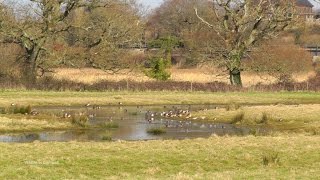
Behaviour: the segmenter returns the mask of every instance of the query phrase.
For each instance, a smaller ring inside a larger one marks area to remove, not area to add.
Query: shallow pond
[[[161,112],[168,112],[174,109],[193,111],[204,109],[208,109],[219,108],[219,106],[209,105],[199,105],[151,106],[118,106],[105,106],[93,109],[93,106],[85,107],[42,107],[34,108],[41,113],[53,113],[62,116],[62,114],[66,112],[71,113],[77,113],[82,112],[88,114],[89,118],[88,125],[93,126],[108,122],[112,122],[118,124],[118,128],[108,130],[97,128],[86,130],[70,130],[56,131],[34,132],[4,134],[0,134],[0,142],[27,142],[40,141],[45,142],[56,141],[60,142],[75,141],[102,141],[107,138],[111,138],[113,140],[144,140],[167,139],[178,139],[208,137],[214,134],[221,136],[226,135],[246,135],[258,131],[263,134],[267,133],[267,129],[254,129],[242,126],[236,126],[228,124],[214,124],[211,122],[190,120],[180,121],[170,117],[164,117],[157,115]],[[165,133],[158,135],[154,135],[147,132],[150,128],[161,128],[165,130]]]

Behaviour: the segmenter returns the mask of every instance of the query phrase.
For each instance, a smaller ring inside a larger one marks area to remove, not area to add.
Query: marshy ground
[[[319,178],[320,168],[320,141],[319,130],[320,94],[309,92],[289,93],[291,92],[271,93],[250,92],[242,93],[168,92],[61,92],[20,91],[9,90],[0,92],[0,106],[5,107],[13,103],[35,107],[40,106],[83,106],[87,104],[112,105],[135,105],[214,104],[221,105],[222,108],[208,109],[192,112],[192,118],[203,117],[208,121],[230,123],[237,125],[264,126],[275,128],[277,132],[264,136],[260,136],[256,134],[245,136],[229,136],[179,140],[171,140],[96,142],[51,142],[45,143],[36,141],[32,143],[0,143],[0,162],[2,169],[0,173],[0,178],[17,179],[47,178],[52,179],[102,179],[106,178],[115,179],[142,179],[151,178],[162,179],[166,178],[175,179],[249,179],[290,178],[315,179]],[[74,124],[69,121],[58,120],[46,115],[37,116],[17,114],[5,114],[0,116],[0,131],[5,132],[52,129],[63,129],[74,128]],[[105,139],[110,139],[106,135]]]

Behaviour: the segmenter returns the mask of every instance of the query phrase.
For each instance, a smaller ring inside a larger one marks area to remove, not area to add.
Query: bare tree
[[[70,26],[65,21],[72,11],[78,7],[87,5],[85,1],[79,0],[61,0],[57,1],[47,0],[30,0],[29,3],[23,4],[25,5],[20,4],[20,8],[16,9],[5,1],[0,4],[7,10],[1,12],[0,21],[1,22],[0,31],[2,38],[2,43],[14,43],[19,45],[25,52],[24,69],[23,73],[26,80],[27,84],[31,85],[35,83],[37,73],[37,69],[42,65],[38,63],[40,55],[46,51],[45,46],[48,40],[63,31],[67,31]],[[13,16],[4,16],[11,12]]]
[[[135,27],[141,27],[142,24],[139,20],[137,7],[134,0],[66,0],[31,0],[27,1],[5,0],[0,3],[1,10],[0,13],[0,43],[18,44],[24,52],[25,56],[22,64],[26,85],[33,85],[37,79],[38,70],[44,71],[55,62],[65,60],[69,52],[73,51],[77,51],[87,63],[97,68],[114,70],[117,67],[125,68],[123,61],[119,62],[119,56],[124,57],[129,54],[127,49],[125,49],[141,39],[142,30]],[[74,58],[70,60],[76,63],[81,63],[76,56],[68,56]],[[70,34],[74,35],[72,40],[64,38]],[[59,61],[55,57],[61,58]]]
[[[208,5],[208,0],[165,0],[163,4],[152,12],[148,18],[146,30],[147,39],[149,42],[147,47],[158,47],[157,56],[164,58],[169,62],[186,67],[193,67],[196,65],[206,65],[209,61],[212,65],[212,52],[216,52],[217,35],[198,19],[194,11],[194,7],[201,9],[200,15],[211,23],[215,21],[209,17],[215,16]],[[213,74],[218,75],[217,70]],[[150,53],[153,57],[155,52]]]
[[[77,38],[78,42],[74,44],[85,48],[85,61],[92,67],[102,69],[112,73],[117,72],[123,69],[131,69],[135,64],[135,62],[131,61],[128,56],[134,54],[134,49],[141,47],[143,31],[143,24],[141,21],[135,1],[118,1],[118,4],[114,1],[110,8],[100,7],[88,11],[84,11],[82,17],[76,17],[80,24],[80,27],[86,27],[85,29],[81,28]],[[80,28],[75,28],[76,30]]]
[[[295,16],[295,1],[291,0],[283,0],[279,1],[271,0],[214,0],[211,4],[214,14],[211,18],[217,23],[212,23],[207,19],[202,17],[197,7],[195,7],[195,11],[198,18],[215,32],[218,37],[217,42],[219,42],[218,53],[229,73],[230,83],[234,85],[242,85],[241,75],[242,67],[242,60],[249,50],[263,40],[274,37],[284,30],[285,28],[289,26]]]

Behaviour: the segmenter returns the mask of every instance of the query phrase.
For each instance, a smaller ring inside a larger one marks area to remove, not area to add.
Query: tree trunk
[[[24,66],[23,69],[24,82],[27,89],[32,89],[36,83],[37,75],[37,67],[36,63],[40,52],[40,48],[36,47],[31,50],[28,50],[27,52],[27,56],[23,65]]]
[[[242,70],[236,69],[232,69],[234,70],[229,70],[230,79],[230,83],[233,85],[240,86],[242,86],[241,71]]]
[[[241,71],[241,61],[243,56],[243,52],[244,51],[235,49],[236,50],[231,51],[230,56],[230,64],[228,66],[229,73],[230,77],[229,76],[230,82],[231,84],[237,86],[242,86]]]
[[[34,64],[34,62],[32,61],[26,60],[25,64],[24,62],[23,73],[23,78],[25,85],[27,89],[30,89],[35,85],[36,81],[36,70]]]

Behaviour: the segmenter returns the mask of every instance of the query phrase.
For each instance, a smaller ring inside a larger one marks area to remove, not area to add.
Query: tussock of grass
[[[103,135],[102,138],[103,141],[112,141],[112,137],[108,135]]]
[[[264,113],[263,111],[262,116],[259,122],[257,123],[263,124],[267,124],[269,120],[269,116],[265,111]]]
[[[81,115],[75,114],[71,116],[71,120],[72,124],[82,127],[87,127],[88,125],[88,120],[89,120],[87,115]]]
[[[115,122],[106,122],[104,123],[100,126],[106,129],[114,129],[119,128],[119,124]]]
[[[227,105],[226,108],[227,111],[234,111],[238,110],[241,106],[239,104],[233,103],[231,103]]]
[[[167,131],[163,128],[149,128],[151,129],[147,129],[147,133],[155,135],[159,135],[167,133],[165,132]]]
[[[102,137],[101,139],[104,141],[112,141],[112,134],[110,132],[106,132]]]
[[[232,119],[230,123],[233,124],[241,123],[243,121],[245,114],[244,112],[239,112],[239,113],[235,115]]]
[[[137,116],[138,114],[138,112],[130,112],[129,114],[133,116]]]
[[[280,160],[279,153],[272,152],[274,153],[268,153],[268,154],[263,156],[262,158],[262,162],[264,166],[280,165]]]
[[[249,134],[254,136],[258,136],[260,133],[259,129],[253,128],[254,129],[250,129]]]

